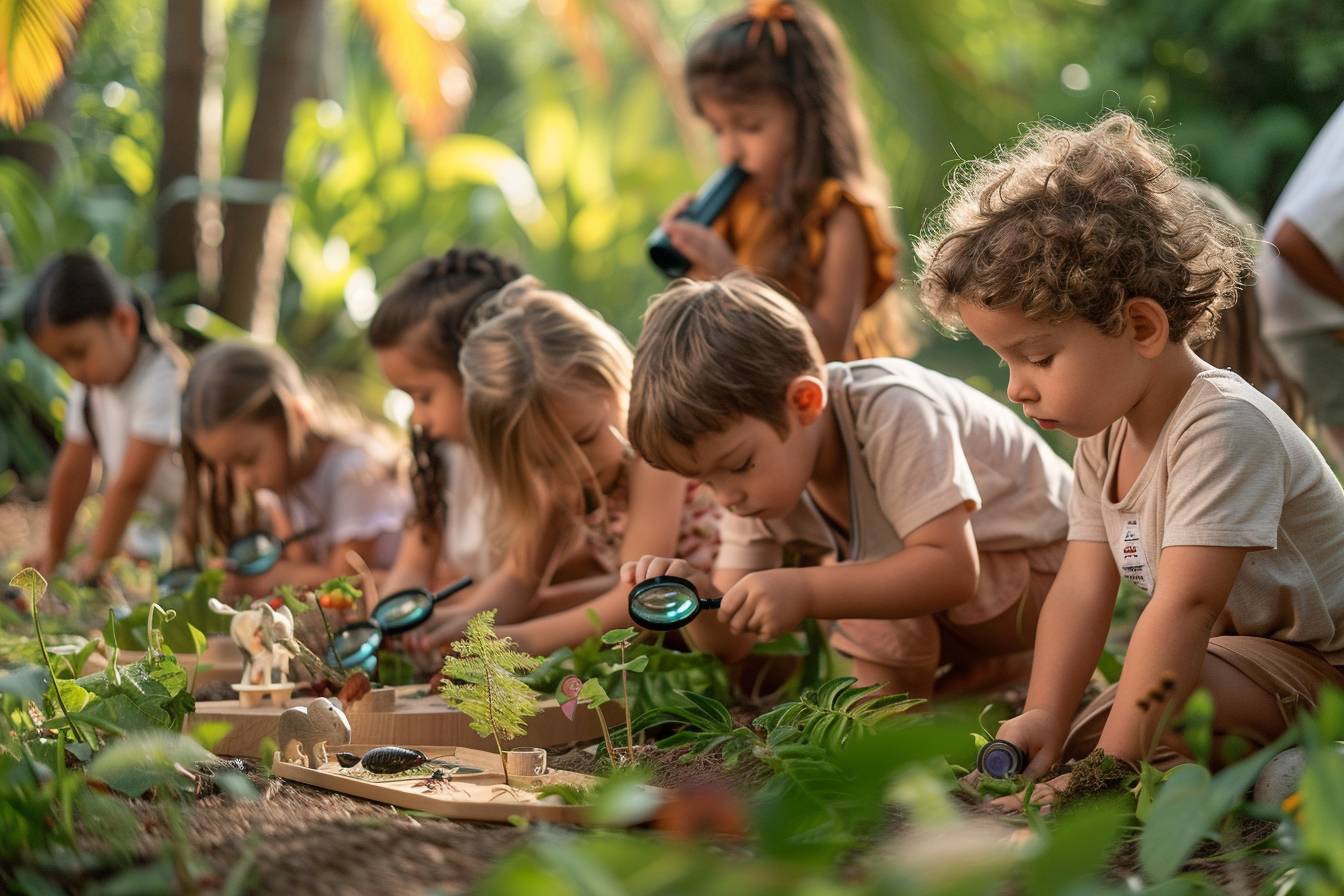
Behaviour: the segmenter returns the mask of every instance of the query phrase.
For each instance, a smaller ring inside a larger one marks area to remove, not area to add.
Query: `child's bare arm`
[[[1002,724],[997,735],[1021,747],[1031,759],[1024,774],[1035,779],[1046,772],[1057,760],[1071,721],[1104,647],[1116,601],[1120,579],[1109,545],[1103,542],[1071,541],[1042,609],[1037,628],[1030,682],[1023,714]]]
[[[442,549],[443,530],[436,527],[431,528],[419,523],[409,525],[404,532],[392,567],[382,584],[382,591],[387,594],[410,588],[431,586]]]
[[[978,557],[968,511],[961,505],[914,529],[904,540],[904,549],[880,560],[858,563],[846,563],[779,571],[799,578],[807,593],[806,617],[827,619],[868,618],[911,618],[943,611],[974,598],[978,581]],[[780,634],[773,628],[765,636]]]
[[[1290,219],[1283,221],[1270,239],[1278,249],[1284,262],[1306,283],[1318,292],[1344,305],[1344,275],[1312,239]]]
[[[1164,716],[1169,724],[1200,680],[1208,643],[1216,620],[1224,608],[1248,549],[1243,547],[1173,546],[1161,551],[1160,580],[1150,602],[1138,620],[1126,657],[1114,706],[1102,734],[1099,746],[1108,753],[1133,760],[1145,758],[1158,735],[1158,725]],[[1138,704],[1150,692],[1160,687],[1165,678],[1173,682],[1165,697],[1145,712]]]
[[[816,296],[812,308],[803,310],[827,361],[843,360],[867,294],[870,263],[867,236],[858,212],[848,205],[842,205],[827,222],[825,239],[826,249],[818,272]]]
[[[45,575],[49,575],[51,571],[64,557],[68,538],[78,509],[88,489],[95,452],[90,442],[67,440],[62,444],[52,469],[49,502],[48,534],[45,548],[38,554],[29,558],[28,564],[37,568]]]
[[[80,568],[84,576],[93,574],[103,563],[116,554],[127,525],[160,460],[168,449],[167,445],[131,437],[128,442],[124,459],[116,478],[106,490],[102,515],[92,538],[86,560],[82,558]]]

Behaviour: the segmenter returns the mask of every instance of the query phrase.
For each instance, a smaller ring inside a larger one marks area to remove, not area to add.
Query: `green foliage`
[[[539,665],[540,659],[515,650],[511,638],[499,638],[494,631],[495,610],[488,610],[473,616],[467,624],[464,638],[451,644],[454,655],[446,656],[442,668],[444,681],[440,692],[445,702],[469,716],[471,729],[483,737],[493,738],[502,757],[501,740],[512,740],[526,731],[525,720],[538,712],[535,693],[517,677],[519,673],[529,672]]]
[[[681,702],[680,692],[691,691],[709,695],[721,701],[730,699],[726,669],[720,659],[704,653],[677,651],[663,647],[659,639],[649,643],[635,643],[626,650],[630,670],[643,673],[630,682],[632,706],[639,710]],[[621,652],[603,643],[601,637],[595,634],[576,647],[560,649],[545,658],[536,670],[522,679],[538,693],[552,694],[565,677],[573,674],[583,680],[598,679],[614,700],[624,695],[625,685],[620,674]]]
[[[173,614],[172,618],[158,626],[165,644],[176,653],[199,653],[197,638],[191,629],[205,635],[228,634],[231,617],[216,613],[209,608],[209,600],[218,597],[226,575],[223,570],[209,569],[200,573],[189,593],[161,595],[155,603],[141,603],[132,608],[129,614],[113,621],[104,629],[104,635],[122,649],[133,650],[148,650],[149,615],[156,604],[162,610]]]
[[[855,733],[869,733],[924,701],[897,695],[869,697],[878,686],[855,687],[855,677],[840,677],[803,692],[798,701],[786,702],[755,718],[750,727],[736,726],[726,706],[713,698],[693,692],[680,693],[686,704],[655,708],[640,715],[633,723],[636,733],[669,723],[680,725],[680,730],[658,741],[659,748],[690,746],[687,758],[720,750],[725,766],[732,766],[748,755],[763,760],[797,748],[835,752]]]
[[[139,797],[154,787],[185,791],[195,783],[183,774],[183,769],[190,769],[198,764],[216,761],[213,755],[190,737],[169,731],[144,730],[130,734],[103,749],[87,768],[87,776],[102,781],[115,790],[131,797]]]

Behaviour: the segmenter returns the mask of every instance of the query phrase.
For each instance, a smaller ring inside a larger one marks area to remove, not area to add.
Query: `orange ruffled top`
[[[858,212],[867,237],[870,262],[863,313],[854,333],[856,357],[875,357],[896,354],[902,341],[900,323],[884,308],[875,306],[896,281],[895,264],[900,248],[888,240],[879,225],[876,211],[849,192],[842,181],[832,178],[824,181],[803,221],[805,257],[794,259],[788,270],[777,270],[781,248],[787,239],[781,228],[778,215],[767,205],[763,196],[748,183],[735,196],[712,228],[727,241],[741,265],[783,285],[803,308],[813,308],[816,296],[816,275],[825,254],[826,227],[830,219],[842,205],[848,205]]]

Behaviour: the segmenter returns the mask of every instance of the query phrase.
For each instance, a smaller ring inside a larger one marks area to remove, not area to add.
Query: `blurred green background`
[[[679,97],[679,61],[689,40],[735,3],[682,0],[408,0],[170,0],[172,4],[95,0],[83,21],[65,82],[21,133],[0,129],[0,462],[36,484],[49,461],[64,410],[61,379],[22,337],[16,318],[26,279],[52,252],[89,245],[154,296],[162,316],[190,341],[247,330],[285,346],[308,373],[328,378],[372,412],[396,413],[364,347],[362,330],[382,289],[410,262],[458,243],[479,244],[517,259],[540,278],[590,304],[634,339],[641,310],[663,282],[643,256],[642,242],[663,209],[715,167],[709,133]],[[1083,123],[1109,108],[1125,108],[1162,129],[1187,153],[1193,171],[1225,188],[1253,214],[1262,217],[1344,90],[1344,5],[1308,0],[966,0],[876,2],[824,2],[849,41],[879,156],[891,179],[900,233],[916,234],[957,159],[985,153],[1039,117]],[[998,365],[979,348],[928,332],[919,359],[992,390],[1002,386]],[[235,276],[260,258],[260,285]]]

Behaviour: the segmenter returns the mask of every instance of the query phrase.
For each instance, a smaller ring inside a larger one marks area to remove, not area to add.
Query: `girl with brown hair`
[[[666,215],[662,224],[674,247],[692,263],[690,277],[711,280],[739,267],[777,282],[804,311],[827,360],[909,353],[909,339],[890,289],[897,279],[898,239],[888,214],[889,188],[875,161],[867,125],[858,107],[847,55],[835,24],[822,12],[806,4],[775,1],[749,3],[744,11],[721,18],[691,46],[685,65],[685,83],[696,110],[712,128],[722,164],[737,163],[749,177],[711,229],[677,217],[692,197],[683,197]]]

